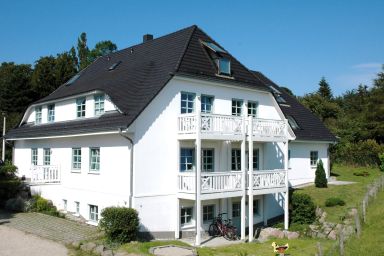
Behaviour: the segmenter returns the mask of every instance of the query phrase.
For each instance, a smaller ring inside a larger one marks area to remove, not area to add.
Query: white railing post
[[[246,230],[246,127],[245,122],[246,124],[246,118],[245,116],[248,110],[244,109],[244,113],[242,118],[243,128],[242,126],[243,139],[241,143],[241,176],[242,188],[241,209],[241,240],[245,242]]]
[[[196,206],[196,235],[195,244],[196,246],[200,246],[201,242],[201,223],[202,225],[201,216],[201,133],[201,109],[200,96],[196,96],[196,107],[195,105],[196,112],[196,174],[195,172],[196,180],[196,196],[195,200]]]
[[[249,196],[248,202],[249,212],[248,216],[249,222],[249,242],[253,242],[253,117],[251,116],[250,115],[249,120],[248,129],[249,127],[248,136],[248,145],[249,143],[248,156],[249,167],[248,169],[249,175],[249,179],[248,184],[249,182],[249,188],[248,192]]]

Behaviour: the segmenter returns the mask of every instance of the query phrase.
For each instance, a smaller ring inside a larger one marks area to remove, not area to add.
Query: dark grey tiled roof
[[[318,117],[317,117],[308,109],[298,102],[296,98],[288,94],[287,92],[261,73],[257,71],[253,71],[255,76],[265,83],[268,87],[270,85],[272,86],[281,92],[281,95],[286,102],[286,104],[279,104],[281,109],[285,116],[292,116],[300,127],[300,129],[295,129],[293,130],[296,136],[296,140],[328,141],[336,141],[335,137],[325,126]]]
[[[51,134],[58,134],[79,133],[90,129],[101,130],[110,130],[117,125],[127,127],[131,124],[174,75],[180,75],[231,83],[246,87],[268,90],[260,80],[256,78],[251,72],[228,53],[221,54],[231,61],[232,79],[217,76],[217,71],[207,49],[202,45],[201,41],[215,42],[197,26],[192,26],[165,36],[139,44],[97,59],[94,63],[82,71],[79,78],[69,85],[64,84],[48,96],[35,103],[42,103],[68,97],[83,93],[99,90],[105,92],[122,113],[109,122],[110,126],[101,122],[103,118],[81,122],[77,121],[69,122],[64,126],[64,124],[51,124],[47,125],[45,137]],[[37,137],[37,134],[41,134],[41,126],[34,126],[22,125],[8,133],[7,138],[26,137]],[[113,71],[108,70],[113,64],[122,61]]]

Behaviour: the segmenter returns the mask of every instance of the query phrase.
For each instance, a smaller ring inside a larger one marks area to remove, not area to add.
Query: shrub
[[[292,223],[305,224],[309,224],[314,222],[315,220],[315,212],[316,208],[314,203],[309,195],[305,194],[295,193],[292,196],[292,202],[291,209],[292,207],[291,217],[291,221]]]
[[[380,171],[384,172],[384,153],[382,153],[377,156],[379,156],[380,166],[379,164]]]
[[[325,171],[324,169],[322,160],[320,159],[318,163],[317,162],[317,166],[315,174],[315,186],[319,188],[326,188],[327,186],[327,181]]]
[[[60,213],[50,200],[48,200],[44,198],[39,195],[34,195],[27,203],[26,201],[25,207],[27,211],[44,213],[45,214],[57,217],[64,217],[64,215]]]
[[[339,198],[335,197],[331,197],[327,199],[326,198],[325,205],[327,207],[331,207],[339,205],[339,206],[343,206],[345,205],[345,201]]]
[[[129,242],[135,240],[138,231],[139,223],[139,219],[137,211],[135,209],[122,207],[108,207],[103,210],[101,214],[102,219],[100,221],[99,225],[101,229],[105,232],[107,239],[111,242],[124,243]]]
[[[25,209],[25,200],[19,197],[17,198],[12,198],[7,200],[5,204],[5,209],[9,211],[18,212],[23,212]]]

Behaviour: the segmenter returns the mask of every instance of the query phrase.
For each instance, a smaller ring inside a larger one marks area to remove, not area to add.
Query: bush
[[[324,169],[322,160],[320,159],[318,163],[317,162],[317,166],[315,174],[315,186],[319,188],[326,188],[327,186],[327,181],[325,171]]]
[[[384,172],[384,153],[382,153],[378,155],[379,157],[379,158],[380,166],[379,164],[380,171]]]
[[[135,209],[122,207],[108,207],[103,210],[101,214],[102,219],[100,221],[99,225],[101,229],[105,232],[107,239],[111,242],[124,243],[129,242],[135,240],[138,231],[139,223],[139,219],[137,211]]]
[[[326,199],[325,204],[326,207],[340,206],[344,206],[345,205],[345,201],[339,198],[335,197],[331,197],[331,198]]]
[[[18,195],[21,190],[21,182],[20,180],[15,174],[17,170],[17,167],[13,165],[12,164],[11,162],[7,161],[4,165],[0,166],[0,206],[4,206],[8,199],[14,198],[14,197]]]
[[[57,217],[64,217],[64,215],[60,213],[50,200],[48,200],[44,198],[39,195],[34,195],[25,205],[25,209],[28,211],[34,212],[38,212]]]
[[[9,211],[18,212],[24,212],[25,208],[25,203],[24,199],[23,199],[19,197],[17,198],[12,198],[7,200],[5,204],[5,209]]]
[[[294,193],[292,196],[292,202],[291,209],[292,207],[291,217],[291,221],[292,223],[303,224],[310,224],[314,222],[315,220],[315,213],[316,207],[310,196],[306,194]]]

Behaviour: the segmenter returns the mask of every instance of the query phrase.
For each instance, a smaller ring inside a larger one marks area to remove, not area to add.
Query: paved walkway
[[[78,241],[90,239],[98,236],[98,232],[96,227],[94,227],[68,220],[47,215],[38,213],[23,213],[11,214],[6,212],[0,211],[0,225],[12,228],[55,241],[63,243],[70,243],[74,241]]]
[[[67,251],[66,247],[62,244],[55,242],[30,234],[2,225],[0,225],[0,255],[5,256],[53,256],[51,255],[60,256],[66,256],[68,252]]]

